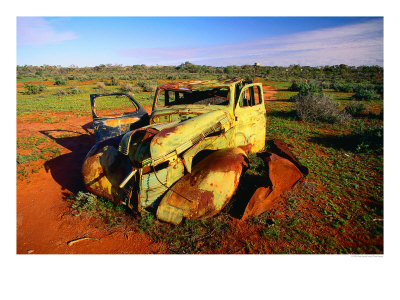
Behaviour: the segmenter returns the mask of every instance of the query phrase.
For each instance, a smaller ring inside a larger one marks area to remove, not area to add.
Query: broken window
[[[138,107],[132,102],[128,96],[124,95],[108,95],[106,96],[101,96],[96,98],[95,107],[95,112],[98,118],[99,117],[105,118],[110,117],[117,117],[132,113],[138,110]]]
[[[244,91],[242,95],[242,99],[241,99],[239,104],[241,108],[242,107],[253,106],[261,104],[262,99],[261,98],[261,91],[259,86],[251,86]]]
[[[216,88],[214,89],[209,89],[181,91],[161,91],[158,98],[158,105],[163,106],[195,104],[208,105],[229,105],[229,88]]]

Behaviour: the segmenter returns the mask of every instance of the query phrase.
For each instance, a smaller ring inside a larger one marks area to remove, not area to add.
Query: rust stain
[[[173,126],[173,127],[166,128],[161,131],[157,134],[156,141],[159,141],[157,140],[162,139],[177,131],[177,126]],[[158,142],[160,145],[162,144]]]
[[[248,166],[248,162],[246,157],[244,151],[239,148],[231,148],[217,151],[208,156],[196,165],[191,172],[177,182],[161,201],[157,215],[161,220],[165,220],[171,222],[178,223],[181,221],[173,219],[169,213],[169,206],[179,209],[182,213],[183,217],[190,219],[199,219],[213,216],[219,212],[226,204],[230,200],[238,185],[240,176],[244,168]]]
[[[126,119],[112,119],[104,120],[104,124],[111,127],[116,127],[120,125],[130,124],[135,122],[139,120],[139,118],[128,118]]]
[[[159,86],[159,89],[169,90],[176,91],[184,91],[200,89],[213,88],[217,88],[229,86],[235,83],[238,83],[244,80],[240,78],[235,78],[233,79],[220,80],[216,80],[200,81],[201,80],[193,81],[195,80],[187,81],[180,81],[169,83]]]

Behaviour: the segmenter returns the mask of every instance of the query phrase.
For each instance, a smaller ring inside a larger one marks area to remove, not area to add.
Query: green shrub
[[[24,84],[24,94],[38,94],[46,90],[46,87],[42,84],[37,84],[39,85],[33,84]]]
[[[131,84],[127,83],[123,83],[121,86],[121,91],[127,93],[136,93],[141,92],[143,88],[142,87],[134,86]]]
[[[224,72],[227,74],[232,74],[234,70],[233,71],[233,66],[228,66],[224,68]]]
[[[290,91],[296,91],[300,92],[301,91],[308,90],[309,88],[308,84],[306,82],[302,81],[294,81],[290,87],[289,88]]]
[[[308,83],[309,89],[306,93],[321,93],[322,91],[322,87],[318,82],[314,81],[311,81]]]
[[[110,82],[105,82],[105,85],[108,86],[115,86],[119,85],[119,82],[117,78],[113,76],[112,75],[111,80]]]
[[[354,92],[354,91],[356,87],[352,84],[340,84],[334,83],[332,86],[333,90],[337,92],[343,92],[350,93]]]
[[[364,103],[357,102],[353,102],[351,103],[345,107],[345,111],[352,116],[356,116],[360,114],[360,113],[366,109]]]
[[[297,114],[301,120],[313,122],[324,122],[333,123],[340,122],[344,121],[349,118],[348,113],[340,113],[337,104],[328,95],[322,94],[312,94],[302,95],[299,94],[293,97],[296,103],[296,110]]]
[[[157,82],[155,81],[138,81],[137,84],[137,86],[141,87],[144,92],[152,92],[156,90],[157,86]]]
[[[82,93],[82,90],[76,87],[71,87],[67,89],[67,93],[70,94],[78,94]]]
[[[324,89],[328,89],[332,88],[332,84],[329,82],[324,82],[326,81],[322,82],[321,83],[321,87]]]
[[[59,96],[64,96],[68,93],[64,90],[62,89],[57,89],[54,94],[54,95]]]
[[[167,78],[169,80],[175,80],[179,77],[176,75],[168,75]]]
[[[56,77],[55,80],[54,85],[60,86],[62,85],[66,85],[67,83],[65,79],[61,77]]]
[[[312,93],[318,93],[322,92],[322,88],[320,84],[314,81],[312,81],[309,83],[302,81],[294,81],[290,87],[289,88],[290,91],[298,91],[299,93],[299,95],[306,95]]]
[[[353,96],[353,99],[358,100],[373,100],[375,96],[374,92],[368,89],[357,89],[357,90]]]

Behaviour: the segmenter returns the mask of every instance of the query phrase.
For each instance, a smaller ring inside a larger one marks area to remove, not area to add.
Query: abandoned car
[[[184,218],[197,219],[214,216],[228,203],[238,187],[241,174],[248,165],[247,154],[263,151],[265,147],[266,129],[266,111],[264,103],[262,84],[246,82],[242,79],[230,79],[226,80],[190,81],[169,83],[159,86],[156,91],[150,117],[133,98],[125,94],[112,94],[121,97],[130,97],[135,111],[101,118],[98,117],[95,110],[98,97],[110,95],[92,95],[93,124],[97,142],[86,156],[82,170],[84,183],[88,191],[118,203],[125,204],[134,211],[150,210],[155,212],[158,219],[173,224],[179,224]],[[299,174],[295,180],[300,180]]]

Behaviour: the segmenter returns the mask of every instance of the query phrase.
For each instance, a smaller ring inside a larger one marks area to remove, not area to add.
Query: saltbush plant
[[[76,87],[71,87],[67,89],[67,93],[70,94],[78,94],[82,93],[82,90]]]
[[[103,92],[106,88],[105,84],[103,83],[105,82],[99,82],[96,84],[96,88],[99,90],[103,90]]]
[[[343,92],[350,93],[354,92],[355,88],[356,87],[352,84],[347,83],[345,84],[336,83],[332,84],[332,89],[336,92]]]
[[[56,77],[55,80],[54,85],[60,86],[62,85],[66,85],[67,83],[65,79],[61,77]]]
[[[39,85],[33,84],[25,84],[24,87],[24,94],[28,94],[26,95],[33,94],[39,94],[47,89],[46,88],[43,84],[37,84]]]
[[[54,94],[55,95],[60,97],[63,96],[64,96],[68,93],[63,89],[57,89]]]
[[[105,85],[108,86],[115,86],[119,85],[119,83],[118,78],[117,78],[113,76],[112,75],[111,80],[110,82],[106,82]]]
[[[137,86],[141,87],[144,92],[154,92],[156,90],[157,86],[157,82],[155,81],[138,81],[137,84]]]
[[[293,97],[293,99],[296,103],[296,110],[297,114],[301,120],[305,121],[314,122],[326,122],[331,123],[342,122],[348,119],[349,115],[345,112],[344,113],[340,113],[338,106],[333,100],[330,96],[324,94],[320,94],[310,93],[312,94],[303,95],[299,94]]]
[[[289,88],[290,91],[297,91],[299,92],[303,90],[309,89],[309,87],[307,83],[303,81],[294,81]]]
[[[321,85],[314,81],[312,81],[309,83],[302,81],[294,81],[290,87],[289,88],[290,91],[298,91],[299,93],[299,95],[306,95],[312,93],[318,93],[322,92],[322,88]]]
[[[135,87],[131,84],[126,82],[120,85],[122,86],[120,88],[122,92],[133,92],[134,88]]]
[[[351,103],[345,107],[345,112],[346,112],[352,116],[357,116],[366,109],[364,103],[360,102],[353,102]]]
[[[375,98],[375,94],[372,90],[363,88],[359,89],[358,88],[352,98],[356,100],[372,100]]]

